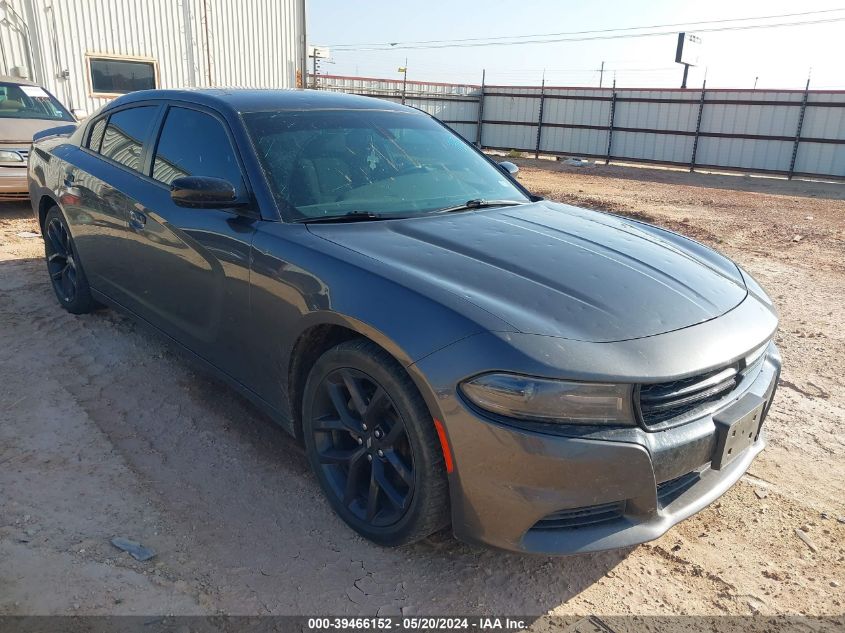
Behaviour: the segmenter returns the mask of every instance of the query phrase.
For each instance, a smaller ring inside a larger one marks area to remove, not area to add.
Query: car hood
[[[741,303],[747,293],[740,271],[730,260],[696,242],[657,227],[612,215],[545,201],[517,206],[415,218],[357,223],[309,224],[309,230],[318,236],[383,263],[383,271],[405,272],[403,282],[420,285],[435,284],[504,320],[520,332],[596,342],[608,342],[645,337],[683,328],[718,317]]]
[[[34,134],[41,131],[59,126],[75,125],[76,122],[56,120],[6,118],[0,117],[0,146],[28,147],[32,142]]]

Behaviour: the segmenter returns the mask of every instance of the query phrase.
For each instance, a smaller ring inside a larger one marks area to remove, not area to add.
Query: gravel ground
[[[25,205],[0,205],[0,597],[0,614],[167,614],[220,613],[243,614],[548,614],[843,614],[845,576],[845,344],[845,186],[709,175],[623,167],[568,168],[552,161],[521,161],[523,182],[534,191],[554,199],[633,216],[672,228],[716,247],[745,265],[772,294],[783,317],[778,339],[785,361],[781,385],[767,423],[770,445],[754,463],[749,474],[716,503],[652,543],[628,550],[556,559],[513,555],[466,546],[441,533],[415,546],[392,550],[378,548],[355,536],[330,512],[298,446],[238,395],[192,367],[125,317],[110,311],[75,318],[57,308],[41,259],[42,240],[18,234],[37,230]],[[109,545],[113,535],[139,540],[159,553],[154,559],[141,563]]]

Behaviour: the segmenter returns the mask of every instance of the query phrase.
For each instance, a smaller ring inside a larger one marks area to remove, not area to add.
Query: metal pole
[[[691,173],[694,169],[696,158],[703,111],[705,100],[706,78],[702,85],[697,120],[690,164],[689,169]]]
[[[301,88],[307,88],[307,59],[308,55],[307,34],[306,0],[299,0],[298,5],[300,36],[300,53],[299,68],[301,76]]]
[[[203,0],[203,21],[205,45],[206,69],[206,87],[213,87],[212,74],[212,62],[210,45],[209,24],[209,18],[207,0]]]
[[[810,79],[808,78],[802,100],[792,153],[788,175],[788,179],[792,179],[794,171],[800,139],[808,98]]]
[[[401,101],[402,105],[404,105],[406,101],[406,96],[407,74],[407,58],[406,56],[405,61],[403,76],[402,96]]]
[[[312,58],[312,85],[313,89],[317,89],[317,52],[315,48]]]
[[[602,88],[603,80],[603,75],[605,62],[603,60],[601,63],[600,73],[600,77],[599,88]]]
[[[190,4],[187,0],[183,0],[182,7],[184,27],[186,64],[188,68],[187,79],[187,85],[192,87],[197,85],[197,69],[194,57],[194,43],[192,24],[192,18]],[[55,26],[55,11],[53,15]]]
[[[57,35],[58,32],[55,12],[54,0],[50,0],[50,4],[45,5],[45,11],[50,11],[50,23],[47,27],[48,36],[51,38],[53,57],[54,71],[53,75],[57,81],[61,81],[61,86],[65,101],[64,102],[71,111],[74,109],[72,98],[68,85],[69,71],[62,66],[59,50]],[[58,91],[58,82],[56,85],[56,91]],[[53,26],[51,31],[50,24]]]
[[[608,165],[611,157],[612,139],[617,95],[615,90],[616,82],[614,78],[613,87],[613,91],[611,101],[610,117],[608,129],[608,142],[605,164]]]
[[[6,5],[7,10],[11,12],[21,23],[23,30],[17,29],[24,37],[26,41],[25,52],[30,80],[43,85],[47,85],[46,77],[41,56],[41,38],[39,26],[36,20],[36,9],[33,4],[33,0],[27,0],[24,5],[26,16],[26,20],[10,5]],[[32,29],[29,28],[31,23]]]
[[[541,85],[538,119],[537,128],[535,150],[534,158],[538,160],[540,148],[544,108],[545,94],[545,79],[543,78]]]
[[[687,85],[687,80],[688,74],[689,64],[684,64],[683,78],[682,79],[681,89],[686,89]]]
[[[3,74],[7,75],[11,74],[8,64],[7,58],[4,47],[0,45],[0,56],[2,56],[3,66]]]
[[[477,126],[476,139],[476,146],[481,149],[482,145],[483,116],[486,76],[486,68],[482,72],[482,79],[478,104]]]

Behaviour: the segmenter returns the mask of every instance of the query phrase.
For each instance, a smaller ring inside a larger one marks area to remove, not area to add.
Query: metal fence
[[[715,170],[836,179],[845,178],[845,91],[798,90],[656,89],[575,88],[540,86],[502,86],[435,83],[370,78],[318,75],[317,88],[397,100],[434,115],[470,141],[485,149],[512,150],[538,155],[572,156],[619,162],[641,162]]]

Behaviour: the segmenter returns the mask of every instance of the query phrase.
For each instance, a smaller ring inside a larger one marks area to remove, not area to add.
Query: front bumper
[[[25,200],[29,198],[27,178],[27,169],[24,167],[8,167],[0,166],[0,201],[7,200]]]
[[[770,342],[759,372],[698,418],[673,428],[657,431],[636,427],[588,430],[562,424],[558,433],[543,432],[502,423],[477,412],[445,383],[458,384],[460,374],[476,363],[489,364],[489,359],[472,360],[466,343],[419,361],[410,371],[443,378],[428,399],[435,416],[441,416],[456,465],[450,477],[453,529],[459,539],[514,551],[547,554],[572,554],[631,546],[657,538],[677,523],[711,504],[741,477],[766,444],[762,431],[752,444],[719,471],[711,466],[717,448],[717,429],[713,416],[746,398],[765,403],[766,414],[775,392],[781,363],[777,348]],[[602,520],[577,527],[560,527],[548,518],[610,507],[617,512],[593,513]],[[777,317],[767,322],[743,320],[740,312],[734,318],[753,324],[745,329],[747,347],[752,347],[772,336]],[[711,351],[708,329],[723,342],[729,331],[712,324],[695,328],[704,340],[701,355]],[[672,354],[650,366],[655,372],[679,362]],[[543,371],[523,365],[526,374],[551,375],[548,367]],[[472,346],[482,354],[491,345],[489,337],[484,346]],[[691,351],[685,358],[687,364],[696,354]],[[542,359],[558,357],[547,352]],[[758,309],[750,304],[741,310]],[[620,359],[629,355],[618,351]]]

